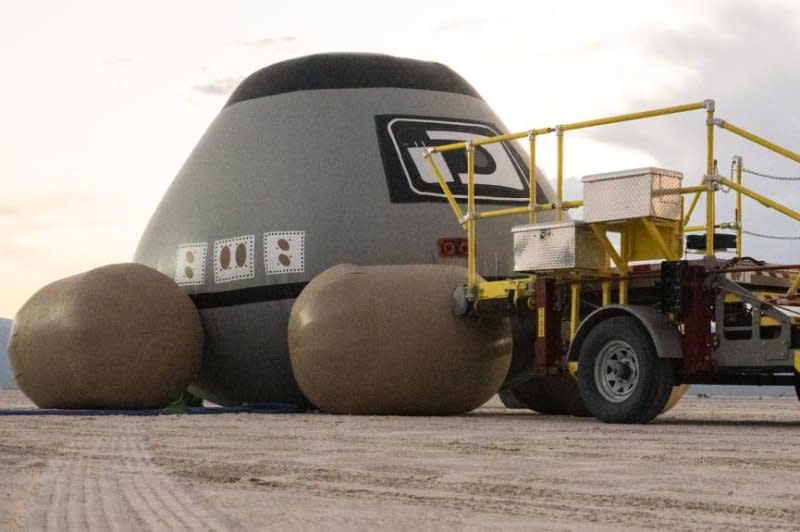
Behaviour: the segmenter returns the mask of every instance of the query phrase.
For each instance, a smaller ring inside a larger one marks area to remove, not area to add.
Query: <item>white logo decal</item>
[[[480,140],[498,135],[498,131],[489,125],[475,122],[408,118],[400,117],[388,121],[386,127],[398,161],[411,191],[418,196],[444,197],[436,176],[425,157],[426,151],[431,147],[452,143]],[[527,172],[519,155],[508,142],[475,146],[475,173],[476,199],[518,202],[528,197]],[[456,198],[466,198],[467,186],[467,166],[465,150],[432,154],[433,160]]]
[[[264,234],[264,253],[265,269],[267,274],[300,273],[304,272],[305,267],[304,260],[304,231],[285,231],[283,232],[269,232]]]
[[[241,279],[247,279],[254,278],[254,235],[246,235],[214,241],[214,275],[215,283],[223,283]]]
[[[204,242],[198,243],[181,244],[178,248],[176,258],[176,268],[174,278],[177,284],[182,286],[197,285],[201,285],[205,283],[205,266],[208,244]]]

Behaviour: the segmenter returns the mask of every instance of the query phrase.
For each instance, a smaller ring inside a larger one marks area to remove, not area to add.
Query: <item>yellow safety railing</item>
[[[535,129],[469,141],[446,144],[431,148],[426,153],[426,158],[447,200],[460,223],[467,230],[468,248],[468,285],[472,292],[476,285],[475,221],[480,219],[523,214],[528,214],[530,223],[536,223],[536,213],[555,210],[557,219],[562,219],[564,211],[584,205],[581,200],[565,201],[563,193],[564,169],[564,133],[569,131],[643,119],[703,109],[707,109],[709,113],[708,120],[713,120],[713,100],[706,101],[608,117]],[[529,204],[525,207],[508,208],[477,212],[475,207],[474,160],[474,150],[476,146],[525,139],[529,139]],[[536,137],[556,132],[557,138],[557,187],[556,202],[547,204],[538,204],[536,194]],[[463,150],[467,153],[467,213],[463,212],[432,156],[437,153],[442,153]],[[713,166],[713,127],[709,127],[709,160]]]
[[[706,166],[702,184],[681,188],[681,194],[693,194],[689,209],[684,214],[680,225],[683,232],[706,230],[706,256],[714,256],[714,233],[716,228],[735,226],[737,231],[737,254],[741,255],[742,195],[749,197],[800,222],[800,213],[771,200],[743,186],[741,157],[738,162],[735,182],[716,174],[714,150],[714,127],[719,127],[800,163],[800,155],[721,119],[715,117],[715,101],[710,99],[699,102],[558,125],[474,140],[447,144],[429,148],[426,152],[426,158],[458,221],[466,230],[468,237],[468,288],[475,295],[476,279],[476,220],[506,216],[528,214],[530,223],[536,223],[536,213],[555,210],[557,219],[561,220],[566,210],[582,206],[582,200],[566,201],[563,196],[564,168],[564,134],[570,131],[681,113],[698,110],[706,110]],[[474,151],[476,146],[525,139],[529,140],[529,204],[524,207],[505,208],[478,212],[475,206],[475,164]],[[543,204],[537,203],[536,188],[536,137],[556,133],[557,167],[556,202]],[[467,157],[467,211],[464,213],[434,160],[433,154],[464,150]],[[716,224],[715,194],[721,185],[737,191],[736,221],[732,224]],[[704,226],[691,226],[687,225],[702,193],[706,194],[706,217]],[[645,228],[663,251],[667,249],[656,228],[645,223]],[[623,260],[612,248],[607,251],[618,267],[626,267]],[[620,282],[620,301],[624,302],[623,286]],[[604,284],[604,301],[608,298]],[[573,287],[573,295],[580,291]]]
[[[736,233],[736,257],[742,257],[743,245],[742,239],[743,233],[743,226],[742,205],[743,193],[737,190],[734,211],[734,222],[729,222],[715,223],[714,229],[733,229]],[[735,155],[732,161],[731,176],[735,179],[737,184],[742,185],[742,180],[743,162],[741,156]],[[707,191],[705,184],[691,187],[685,187],[680,190],[684,194],[699,194]],[[703,232],[707,231],[707,225],[683,225],[683,233],[698,232]],[[688,217],[683,220],[688,224]]]
[[[741,256],[742,224],[742,195],[749,197],[767,207],[778,211],[798,221],[797,212],[767,198],[747,188],[742,185],[742,164],[741,157],[737,157],[736,183],[714,175],[712,159],[711,169],[704,178],[706,182],[707,209],[706,218],[706,254],[713,257],[713,238],[715,225],[714,206],[714,193],[721,183],[737,191],[736,210],[737,255]],[[707,122],[709,130],[715,126],[722,128],[778,154],[800,163],[800,155],[746,130],[721,119],[709,115]],[[697,202],[702,191],[697,191],[694,196],[688,211],[684,217],[684,227],[688,224]]]

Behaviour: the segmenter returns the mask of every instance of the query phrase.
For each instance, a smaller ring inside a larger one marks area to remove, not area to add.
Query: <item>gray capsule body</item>
[[[204,323],[206,344],[201,376],[194,389],[204,397],[223,404],[274,401],[302,401],[289,365],[287,341],[288,316],[295,297],[315,275],[338,263],[387,264],[464,263],[463,259],[443,255],[439,239],[465,236],[421,156],[426,146],[507,132],[493,111],[476,95],[419,88],[366,86],[296,90],[246,99],[227,105],[208,129],[163,198],[139,244],[135,259],[173,277],[194,299]],[[488,202],[479,208],[527,205],[527,156],[516,145],[506,144],[476,152],[478,196]],[[510,275],[513,271],[511,226],[521,219],[482,220],[478,225],[478,271],[485,277]],[[464,192],[465,167],[461,153],[437,158],[445,176],[457,193]],[[540,202],[553,197],[545,181],[540,182]]]
[[[0,318],[0,389],[16,389],[16,384],[15,379],[8,360],[7,345],[9,340],[12,321],[8,319]]]

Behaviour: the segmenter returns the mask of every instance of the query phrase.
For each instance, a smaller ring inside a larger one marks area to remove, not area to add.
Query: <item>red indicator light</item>
[[[438,256],[441,258],[466,258],[468,253],[468,246],[467,239],[462,237],[448,237],[446,238],[441,238],[437,240],[437,246]]]

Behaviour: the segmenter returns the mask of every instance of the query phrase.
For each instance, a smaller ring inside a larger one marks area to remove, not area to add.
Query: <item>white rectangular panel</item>
[[[264,234],[264,250],[265,270],[267,274],[301,273],[305,270],[304,257],[304,231],[285,231],[281,232],[269,232]]]
[[[245,235],[214,241],[214,273],[215,283],[223,283],[237,280],[254,278],[254,245],[255,235]]]
[[[205,284],[205,267],[208,244],[204,242],[200,243],[195,243],[181,244],[178,248],[176,258],[176,266],[174,279],[177,284],[182,286],[201,285]]]

